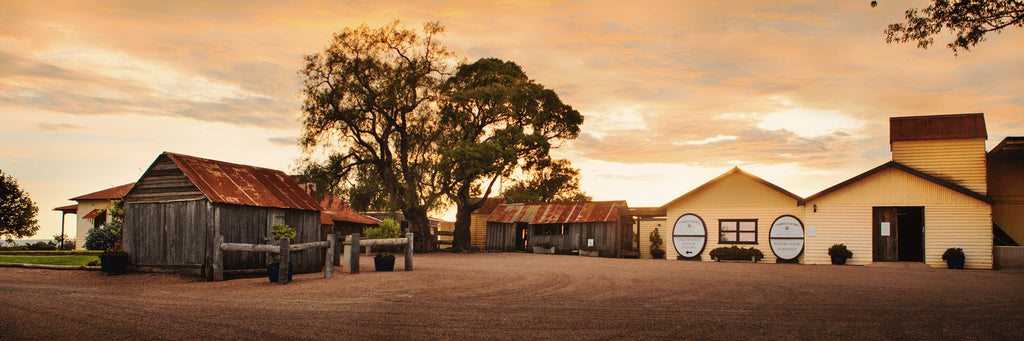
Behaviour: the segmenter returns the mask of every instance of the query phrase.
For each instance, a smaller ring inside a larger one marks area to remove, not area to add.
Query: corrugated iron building
[[[273,224],[286,224],[297,230],[296,244],[321,240],[320,209],[318,203],[287,175],[280,171],[201,158],[186,155],[164,152],[155,160],[125,197],[124,248],[130,253],[132,265],[139,266],[188,270],[201,270],[204,276],[212,276],[213,241],[216,235],[222,235],[226,243],[271,244],[274,239],[271,233]],[[266,253],[229,252],[224,254],[224,266],[225,270],[263,269],[268,262]],[[291,257],[296,272],[319,272],[324,262],[323,249],[317,248],[296,253]]]
[[[1021,245],[1024,241],[1024,137],[1007,137],[988,153],[988,194],[993,200],[993,221],[1011,240],[1006,241],[1002,244],[1011,245]]]
[[[622,250],[630,250],[633,237],[632,220],[625,201],[609,201],[605,202],[570,202],[519,204],[504,204],[496,206],[493,212],[487,217],[486,249],[492,251],[526,251],[538,243],[551,243],[558,252],[568,252],[587,246],[592,239],[593,246],[597,247],[601,256],[608,257],[618,257]]]
[[[470,240],[470,245],[481,249],[485,249],[487,230],[487,219],[494,210],[500,205],[507,203],[506,198],[502,197],[496,198],[488,198],[482,207],[471,213]]]

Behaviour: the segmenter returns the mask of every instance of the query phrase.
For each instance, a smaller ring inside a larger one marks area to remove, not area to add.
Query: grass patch
[[[95,256],[16,256],[0,255],[0,263],[11,263],[34,264],[57,265],[83,266],[94,260],[99,262],[99,257]]]

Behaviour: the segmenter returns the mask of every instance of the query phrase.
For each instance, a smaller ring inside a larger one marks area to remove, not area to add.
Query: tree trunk
[[[414,247],[416,252],[433,252],[436,248],[436,238],[430,227],[430,222],[427,216],[426,210],[414,207],[403,210],[403,214],[409,225],[409,231],[414,233]]]
[[[472,213],[476,208],[458,204],[457,211],[456,220],[454,224],[453,241],[453,251],[457,252],[470,250],[471,246],[471,217]],[[480,205],[472,205],[476,207]]]

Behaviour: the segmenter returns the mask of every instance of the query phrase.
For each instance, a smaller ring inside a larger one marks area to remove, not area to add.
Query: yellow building
[[[990,269],[993,265],[993,200],[986,195],[992,184],[986,162],[985,142],[987,134],[982,113],[890,118],[891,161],[804,199],[753,175],[735,168],[662,206],[666,217],[664,221],[641,221],[639,228],[642,238],[657,228],[666,241],[666,259],[690,259],[709,260],[708,251],[721,246],[756,247],[765,254],[764,262],[783,260],[811,264],[825,264],[831,262],[827,250],[832,244],[844,244],[855,254],[848,262],[855,264],[889,261],[923,262],[932,266],[945,266],[941,257],[947,248],[962,248],[966,253],[966,268]],[[1005,210],[1014,210],[1020,195],[1019,183],[998,194],[1008,202]],[[1024,172],[1024,168],[1015,163],[995,170],[1004,174],[1000,181],[1016,181],[1015,172]],[[1018,223],[1010,218],[1004,223],[1017,235]],[[641,242],[641,255],[649,254],[649,243]],[[1024,218],[1019,229],[1024,233]]]
[[[499,205],[507,203],[505,197],[500,197],[498,198],[488,198],[482,207],[474,211],[471,215],[471,219],[470,234],[471,238],[470,243],[471,247],[475,247],[481,250],[485,249],[487,224],[487,218]]]

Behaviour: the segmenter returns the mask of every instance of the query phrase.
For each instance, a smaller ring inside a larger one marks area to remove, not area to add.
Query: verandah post
[[[280,245],[280,253],[279,276],[279,283],[283,285],[288,283],[288,271],[290,260],[290,238],[286,237],[281,238]]]
[[[413,247],[414,233],[407,233],[406,236],[408,240],[408,244],[406,249],[405,260],[405,271],[413,271]]]

